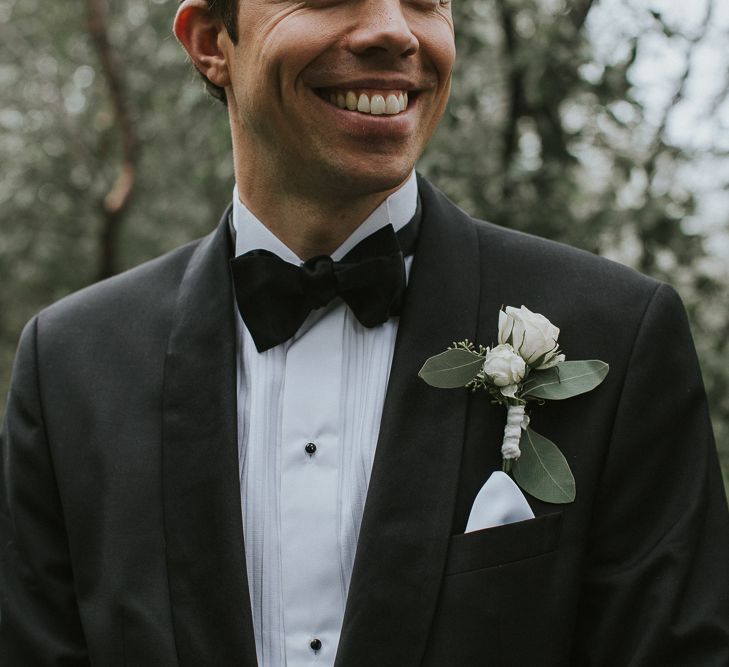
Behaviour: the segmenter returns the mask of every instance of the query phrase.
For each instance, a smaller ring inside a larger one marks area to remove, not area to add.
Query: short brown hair
[[[208,8],[211,14],[216,18],[222,21],[233,43],[237,43],[238,39],[237,24],[237,18],[238,0],[207,0]],[[212,83],[203,73],[198,70],[205,82],[205,86],[211,95],[225,104],[227,104],[226,94],[224,89]]]

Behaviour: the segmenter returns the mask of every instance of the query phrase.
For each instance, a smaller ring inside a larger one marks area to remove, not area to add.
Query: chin
[[[355,169],[350,168],[346,169],[340,165],[335,166],[327,180],[329,188],[345,191],[350,196],[364,195],[391,191],[396,189],[405,182],[410,175],[414,167],[414,162],[409,161],[396,164],[389,162],[386,168],[382,168],[382,162],[373,160],[371,164],[366,166]]]

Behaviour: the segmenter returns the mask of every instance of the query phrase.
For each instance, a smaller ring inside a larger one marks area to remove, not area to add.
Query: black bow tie
[[[324,255],[311,258],[299,266],[286,262],[273,253],[262,249],[250,251],[230,260],[238,309],[260,353],[289,339],[294,335],[311,311],[325,306],[338,296],[348,305],[361,324],[369,328],[382,324],[392,315],[399,315],[406,286],[404,255],[412,254],[417,236],[420,208],[415,217],[396,234],[391,224],[382,228],[360,242],[339,261],[333,261],[331,257]]]

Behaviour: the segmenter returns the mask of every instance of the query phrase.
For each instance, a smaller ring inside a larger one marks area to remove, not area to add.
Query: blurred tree
[[[729,309],[726,298],[729,275],[726,262],[706,252],[704,236],[688,228],[684,221],[697,218],[697,190],[686,175],[696,162],[698,153],[671,140],[670,122],[686,96],[696,52],[712,23],[714,2],[694,7],[701,18],[696,26],[672,26],[662,14],[644,3],[616,2],[600,18],[591,0],[475,0],[453,4],[458,30],[459,63],[454,79],[454,94],[438,135],[419,166],[464,208],[494,222],[569,243],[626,263],[677,286],[688,308],[706,380],[725,478],[729,483],[729,372],[725,361],[728,357]],[[667,100],[658,113],[644,101],[633,79],[642,55],[658,41],[665,42],[677,59],[676,76],[667,82]],[[607,24],[619,24],[618,15],[635,28],[623,32],[606,56],[600,58],[592,36]],[[703,122],[727,100],[729,79],[719,88]],[[703,158],[711,154],[728,168],[727,148],[717,146],[701,150]],[[729,188],[729,168],[717,187]],[[723,64],[729,73],[729,58]]]
[[[38,0],[0,0],[0,161],[3,165],[0,193],[0,413],[3,408],[14,350],[21,327],[39,308],[96,280],[105,262],[102,241],[107,220],[104,203],[119,174],[119,157],[130,154],[117,123],[118,105],[90,31],[86,4],[42,3]],[[226,114],[218,104],[204,96],[169,29],[177,3],[169,0],[111,0],[108,4],[108,47],[118,55],[119,79],[124,81],[126,113],[144,150],[138,158],[135,196],[126,210],[125,226],[118,230],[118,269],[129,267],[211,230],[232,191],[232,172]]]
[[[676,285],[688,306],[704,371],[726,475],[729,480],[729,317],[726,262],[707,252],[701,226],[686,223],[700,217],[699,186],[686,173],[697,164],[729,165],[729,148],[690,148],[673,140],[671,120],[688,95],[696,52],[712,22],[714,4],[707,0],[699,25],[675,24],[659,11],[661,1],[602,0],[455,0],[454,5],[459,56],[450,108],[420,168],[466,209],[492,221],[576,245],[632,265]],[[119,126],[119,103],[82,3],[41,5],[40,0],[0,0],[0,82],[4,86],[0,108],[0,216],[0,396],[4,397],[13,353],[22,324],[40,307],[97,279],[104,219],[102,203],[119,174],[119,155],[134,163],[137,179],[118,238],[118,267],[129,267],[211,230],[230,196],[233,182],[226,112],[206,95],[169,31],[176,0],[108,0],[108,47],[119,56],[119,80],[124,82],[124,108],[142,151],[130,151]],[[647,102],[637,81],[648,51],[659,42],[676,55],[677,71],[660,114]],[[726,106],[729,75],[704,113],[706,119]],[[599,48],[607,32],[613,41]],[[728,186],[718,178],[716,189]],[[729,57],[722,65],[729,74]]]
[[[112,186],[104,197],[101,207],[103,215],[100,233],[98,257],[98,279],[109,278],[117,272],[118,239],[122,222],[130,202],[136,183],[138,155],[138,142],[135,123],[131,117],[123,72],[123,66],[116,51],[109,41],[105,0],[87,0],[88,32],[97,53],[100,66],[107,84],[114,117],[113,124],[119,130],[122,150],[122,159],[118,174]]]

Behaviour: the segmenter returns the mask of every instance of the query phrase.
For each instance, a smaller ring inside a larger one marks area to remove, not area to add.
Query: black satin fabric
[[[406,282],[403,254],[392,226],[387,225],[362,241],[340,261],[333,261],[331,257],[324,255],[311,258],[298,266],[283,260],[270,251],[260,249],[247,252],[231,260],[231,268],[238,309],[260,353],[289,339],[294,335],[311,311],[326,306],[337,297],[341,297],[364,326],[370,328],[385,322],[389,317],[400,313]]]

